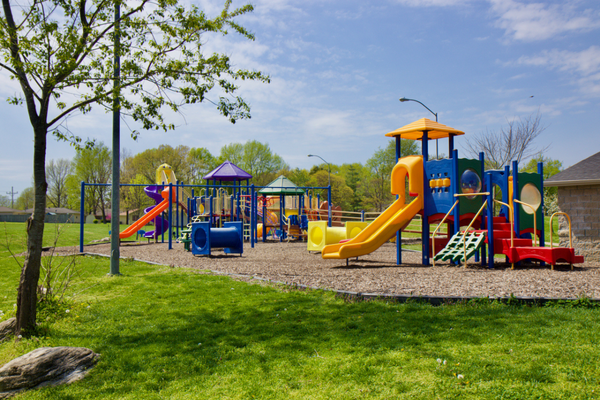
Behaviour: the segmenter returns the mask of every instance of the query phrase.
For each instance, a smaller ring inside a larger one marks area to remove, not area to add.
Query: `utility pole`
[[[11,192],[7,192],[5,193],[11,195],[11,208],[14,208],[14,195],[20,193],[18,192],[14,192],[14,187],[11,187]]]

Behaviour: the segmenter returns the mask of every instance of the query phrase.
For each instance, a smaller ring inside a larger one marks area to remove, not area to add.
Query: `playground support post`
[[[331,227],[332,225],[332,203],[331,205],[332,199],[331,186],[329,183],[328,190],[328,227]]]
[[[402,256],[401,252],[402,250],[401,245],[402,247],[401,240],[401,229],[399,229],[396,234],[396,245],[397,265],[400,265],[402,262]],[[397,164],[401,156],[401,137],[396,135],[395,151],[396,149],[396,160],[395,164]],[[364,209],[361,214],[361,221],[364,221]],[[396,195],[396,199],[398,199],[400,195]]]
[[[490,173],[487,173],[485,177],[486,185],[488,190],[487,203],[488,201],[487,210],[487,224],[488,246],[488,268],[494,268],[494,241],[493,228],[494,206],[495,206],[494,199],[492,181],[492,177]]]
[[[546,220],[544,218],[545,213],[544,210],[544,196],[543,191],[544,185],[543,162],[539,162],[537,165],[538,173],[540,176],[540,187],[542,188],[540,208],[542,209],[542,221]],[[541,224],[541,234],[539,235],[539,239],[540,247],[545,247],[545,223],[543,222]],[[545,265],[545,262],[542,262],[541,265]],[[534,228],[537,229],[537,227]]]
[[[255,199],[254,184],[251,185],[250,200],[250,208],[249,212],[250,224],[250,236],[251,248],[254,248],[255,240],[255,229],[256,225],[255,212]],[[238,201],[238,209],[239,207],[239,199]],[[243,220],[243,215],[242,218]]]
[[[170,230],[169,228],[168,241],[168,250],[172,250],[172,203],[173,183],[171,182],[169,183],[168,204],[168,219],[169,223],[168,223]],[[162,234],[164,235],[164,228]]]
[[[429,216],[424,211],[422,221],[422,265],[429,265],[429,232]],[[427,177],[425,169],[428,158],[428,131],[423,131],[422,142],[423,171],[423,177]],[[429,190],[429,179],[423,179],[423,197]]]

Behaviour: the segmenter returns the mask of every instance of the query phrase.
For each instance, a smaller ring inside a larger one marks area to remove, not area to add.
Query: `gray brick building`
[[[544,187],[557,187],[559,210],[566,213],[571,217],[572,226],[573,246],[578,254],[583,255],[587,261],[600,261],[600,151],[544,181]],[[568,225],[565,219],[561,217],[559,225],[560,246],[569,246]]]

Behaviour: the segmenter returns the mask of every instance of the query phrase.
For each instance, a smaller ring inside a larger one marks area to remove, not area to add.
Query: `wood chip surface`
[[[243,278],[260,278],[277,282],[329,289],[366,293],[424,296],[506,297],[512,295],[519,297],[554,298],[577,298],[583,296],[594,299],[600,299],[600,263],[589,262],[575,266],[573,271],[568,264],[557,265],[553,271],[550,266],[542,266],[533,264],[517,266],[512,271],[509,264],[501,264],[491,269],[472,264],[467,268],[446,263],[436,263],[436,267],[421,265],[421,252],[402,251],[402,265],[396,265],[396,245],[389,242],[373,253],[350,261],[348,267],[345,260],[323,260],[320,253],[309,253],[303,242],[281,243],[277,242],[257,243],[254,248],[245,242],[243,255],[227,255],[220,249],[214,250],[211,256],[195,256],[184,250],[183,244],[173,242],[173,249],[168,250],[168,243],[125,243],[120,248],[120,256],[178,267],[207,270],[222,274],[239,275]],[[110,255],[110,243],[85,246],[84,253]],[[62,248],[60,254],[78,253],[79,248]]]

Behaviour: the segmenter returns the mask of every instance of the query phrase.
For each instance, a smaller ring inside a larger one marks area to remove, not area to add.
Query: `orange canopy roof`
[[[423,136],[423,131],[428,131],[428,139],[432,139],[447,138],[451,135],[455,136],[458,135],[464,135],[464,132],[430,120],[426,118],[422,118],[405,126],[388,133],[384,136],[393,137],[400,136],[402,139],[421,140]]]

